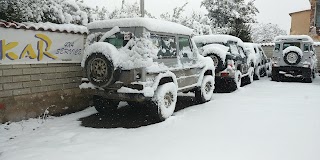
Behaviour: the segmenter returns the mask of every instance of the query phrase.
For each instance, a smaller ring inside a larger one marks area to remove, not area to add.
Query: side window
[[[235,43],[234,42],[230,42],[229,44],[231,53],[234,54],[238,55],[239,53],[238,49]]]
[[[280,50],[280,44],[276,44],[275,47],[276,48],[273,50],[278,51]]]
[[[242,47],[238,46],[238,48],[239,52],[242,57],[245,57],[244,49]]]
[[[258,54],[258,51],[256,47],[254,47],[255,54]]]
[[[157,40],[153,40],[155,45],[155,42],[159,47],[158,57],[161,59],[162,58],[170,58],[177,57],[176,53],[177,51],[176,46],[175,37],[171,36],[158,36]]]
[[[308,44],[304,44],[303,51],[309,51],[310,49],[310,45]]]
[[[190,59],[194,58],[193,57],[193,54],[190,41],[189,37],[179,37],[179,55],[182,57],[186,57]]]

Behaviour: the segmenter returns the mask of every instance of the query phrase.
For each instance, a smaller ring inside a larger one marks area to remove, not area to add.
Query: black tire
[[[207,102],[211,100],[215,86],[214,88],[214,77],[210,75],[205,75],[207,76],[204,76],[201,87],[197,88],[195,91],[195,97],[197,102],[201,104]]]
[[[102,53],[92,53],[87,59],[85,65],[85,72],[87,77],[91,83],[97,86],[102,87],[106,87],[114,83],[115,81],[114,75],[115,71],[115,69],[111,60],[107,59]]]
[[[313,82],[313,78],[311,77],[309,78],[305,78],[304,81],[306,83],[312,83]]]
[[[119,102],[120,101],[109,100],[102,98],[104,97],[97,96],[93,96],[93,103],[95,108],[99,113],[104,114],[110,114],[114,113],[117,109]]]
[[[224,65],[222,58],[215,54],[209,54],[211,55],[207,55],[215,62],[219,62],[216,64],[214,64],[216,68],[215,71],[217,73],[224,70],[224,68],[225,70],[227,66],[226,65],[225,63]]]
[[[254,73],[254,80],[260,80],[261,78],[261,67],[259,66],[255,68]]]
[[[155,115],[154,117],[159,121],[163,121],[170,117],[174,112],[176,106],[177,98],[177,89],[176,85],[172,82],[161,85],[162,86],[158,86],[158,87],[152,99],[152,103],[151,108],[152,106],[152,111],[154,111],[153,115]]]
[[[280,76],[279,74],[273,73],[271,76],[271,80],[273,81],[280,82],[281,81]]]
[[[300,63],[302,58],[297,52],[294,52],[292,51],[284,54],[284,58],[283,58],[285,63],[289,65],[296,65]],[[297,56],[297,60],[295,62],[291,62],[288,60],[290,57],[290,55],[294,55]]]

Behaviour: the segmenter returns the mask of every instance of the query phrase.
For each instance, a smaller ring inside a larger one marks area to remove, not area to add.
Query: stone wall
[[[89,106],[90,96],[84,91],[79,89],[83,72],[80,64],[45,64],[1,65],[0,63],[0,124],[9,121],[16,121],[41,116],[47,109],[50,115],[61,115],[81,110]]]

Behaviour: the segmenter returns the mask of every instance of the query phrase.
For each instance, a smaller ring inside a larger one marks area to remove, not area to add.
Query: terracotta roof
[[[81,34],[88,34],[88,29],[84,26],[75,25],[71,24],[57,24],[46,22],[48,23],[37,23],[25,22],[21,23],[13,22],[9,22],[1,20],[0,21],[0,27],[5,28],[22,29],[40,31],[58,32],[62,33]]]

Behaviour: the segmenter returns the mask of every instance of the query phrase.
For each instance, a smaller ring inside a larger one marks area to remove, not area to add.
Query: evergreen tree
[[[205,7],[208,11],[208,16],[212,22],[212,26],[217,30],[226,32],[223,34],[230,34],[235,35],[240,38],[247,40],[250,40],[250,26],[246,25],[249,23],[252,23],[256,21],[255,16],[258,12],[257,8],[254,5],[254,0],[251,1],[247,3],[246,4],[244,0],[204,0],[201,5]]]

